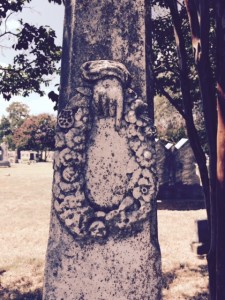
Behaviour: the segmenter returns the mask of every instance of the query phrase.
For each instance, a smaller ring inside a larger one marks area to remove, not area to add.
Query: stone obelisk
[[[156,202],[157,182],[155,163],[155,132],[147,101],[148,97],[147,38],[146,20],[149,11],[148,2],[143,0],[66,0],[60,98],[59,107],[54,165],[53,196],[51,213],[50,230],[46,261],[43,299],[48,300],[152,300],[161,299],[161,269],[160,252],[157,234]]]

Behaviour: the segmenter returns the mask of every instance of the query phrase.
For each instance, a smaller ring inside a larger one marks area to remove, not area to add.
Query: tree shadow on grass
[[[0,299],[3,300],[41,300],[42,298],[42,289],[39,288],[29,292],[21,292],[20,288],[15,288],[16,284],[15,284],[13,288],[7,287],[8,288],[3,287],[0,282]],[[180,276],[178,273],[182,268],[186,267],[182,265],[180,265],[180,267],[173,270],[172,271],[163,273],[162,284],[163,289],[165,289],[169,290],[174,281]],[[187,300],[208,300],[208,293],[204,291],[199,291],[193,296],[182,295],[182,299]],[[208,273],[206,265],[201,265],[197,267],[199,268],[191,268],[187,266],[186,266],[189,270],[193,272],[198,272],[203,276],[207,276]],[[29,286],[29,282],[28,281],[27,286],[28,287]]]
[[[209,295],[208,292],[202,291],[200,291],[193,296],[191,296],[183,295],[184,299],[185,300],[207,300],[209,299]],[[208,269],[206,265],[200,265],[198,270],[200,274],[204,277],[204,276],[208,276]],[[191,271],[196,272],[196,269],[190,268]]]
[[[1,287],[0,292],[0,299],[3,300],[41,300],[42,298],[42,289],[37,289],[31,292],[21,292],[20,290],[16,289],[5,289]]]
[[[176,272],[177,270],[176,269],[170,272],[163,273],[162,280],[162,288],[165,289],[169,289],[170,287],[170,286],[177,277]]]
[[[3,300],[41,300],[42,298],[42,290],[41,288],[37,288],[31,291],[33,283],[28,279],[27,281],[27,278],[21,277],[21,279],[17,281],[10,285],[4,286],[3,286],[1,282],[1,277],[0,280],[0,299]],[[3,275],[6,271],[7,270],[0,270],[0,275]]]
[[[188,297],[190,296],[185,296],[185,294],[183,299],[186,300],[208,300],[209,298],[209,297],[208,293],[204,292],[198,292],[200,293],[196,293],[194,296]]]
[[[208,275],[208,270],[206,265],[201,265],[196,268],[185,265],[185,266],[181,264],[179,268],[176,268],[173,270],[172,271],[163,273],[162,284],[162,288],[168,290],[169,290],[176,279],[180,278],[181,274],[180,273],[181,269],[185,269],[194,273],[197,272],[203,277],[207,277]],[[201,290],[197,292],[196,292],[194,296],[190,296],[188,295],[182,294],[182,299],[185,300],[207,300],[209,299],[209,295],[208,292]]]

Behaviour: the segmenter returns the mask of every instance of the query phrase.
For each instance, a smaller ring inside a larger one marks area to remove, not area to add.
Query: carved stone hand
[[[94,85],[93,90],[93,104],[97,114],[104,117],[116,117],[115,126],[116,130],[119,130],[121,123],[123,111],[123,100],[124,102],[123,88],[120,81],[115,76],[114,78],[110,78],[102,79],[98,80]]]
[[[81,68],[81,72],[84,79],[90,82],[93,82],[93,104],[95,111],[98,116],[107,117],[116,117],[115,126],[116,130],[118,131],[120,127],[123,113],[124,97],[124,89],[129,85],[131,78],[130,74],[126,68],[122,63],[114,61],[106,60],[99,60],[95,61],[89,61],[83,64]]]

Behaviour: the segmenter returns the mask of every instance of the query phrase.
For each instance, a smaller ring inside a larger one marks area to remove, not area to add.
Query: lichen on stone
[[[156,192],[156,184],[154,160],[155,156],[153,142],[155,135],[155,129],[151,124],[147,114],[147,105],[134,91],[128,88],[121,94],[119,89],[124,88],[129,80],[129,73],[122,64],[105,61],[91,62],[84,64],[82,68],[83,76],[86,80],[93,81],[93,94],[89,88],[76,88],[76,95],[69,100],[68,105],[59,113],[56,140],[56,153],[54,166],[55,172],[55,180],[53,189],[54,201],[54,207],[60,220],[77,240],[88,240],[90,237],[97,240],[105,239],[107,235],[120,236],[141,228],[141,224],[148,220],[151,209],[151,202]],[[127,175],[129,179],[122,199],[116,195],[112,195],[111,201],[113,205],[107,210],[102,209],[92,203],[88,197],[85,179],[85,173],[87,161],[87,152],[89,145],[89,138],[93,129],[93,111],[102,118],[115,117],[116,121],[115,129],[119,135],[126,137],[130,157],[127,166]],[[107,104],[107,97],[112,101],[111,112],[105,107],[105,111],[100,112],[100,108]],[[124,99],[117,100],[110,91],[118,90]],[[116,115],[116,106],[122,101],[122,115]],[[115,76],[122,84],[112,80]],[[100,71],[99,75],[93,71],[96,69]]]

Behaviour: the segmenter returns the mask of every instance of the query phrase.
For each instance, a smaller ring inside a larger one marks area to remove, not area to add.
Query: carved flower
[[[79,192],[78,192],[74,195],[70,195],[65,197],[63,201],[59,206],[60,206],[60,210],[65,211],[71,209],[77,209],[81,207],[82,207],[85,200],[85,198],[83,194]],[[55,208],[57,209],[58,208],[55,204]]]
[[[130,123],[133,124],[135,124],[137,120],[136,115],[134,110],[129,110],[125,117],[125,120]]]
[[[62,175],[63,179],[67,182],[73,183],[72,182],[76,181],[76,180],[78,177],[79,173],[78,171],[73,168],[75,167],[66,167],[63,172]]]
[[[154,185],[150,185],[150,184],[149,180],[145,178],[141,178],[138,182],[138,186],[133,190],[133,197],[138,200],[144,200],[146,202],[150,202],[152,196],[154,192]]]
[[[137,159],[136,157],[136,159],[139,164],[143,167],[150,167],[152,163],[152,155],[151,153],[145,144],[142,144],[138,149],[136,152]]]
[[[81,164],[85,162],[85,156],[80,153],[75,152],[69,149],[69,148],[65,148],[67,149],[62,150],[59,155],[60,162],[65,166],[73,165],[77,165]]]
[[[80,150],[80,151],[84,150],[85,146],[85,137],[84,133],[82,133],[76,128],[72,128],[72,129],[68,131],[68,132],[65,136],[66,143],[68,147],[74,150]]]
[[[81,184],[80,183],[80,179],[79,182],[71,183],[60,182],[59,185],[60,189],[62,192],[63,193],[75,192],[75,191],[79,190]]]
[[[125,116],[125,120],[129,123],[137,125],[139,127],[146,127],[148,124],[150,120],[147,114],[147,104],[143,101],[141,99],[137,99],[133,101],[130,108],[127,112]]]

